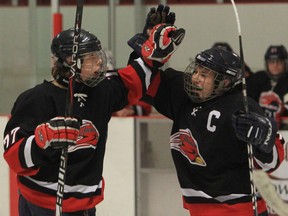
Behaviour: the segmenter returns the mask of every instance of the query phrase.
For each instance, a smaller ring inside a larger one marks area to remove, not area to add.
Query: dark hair
[[[233,52],[233,50],[231,46],[226,42],[215,42],[212,47],[213,48],[218,48],[223,49],[227,51]]]

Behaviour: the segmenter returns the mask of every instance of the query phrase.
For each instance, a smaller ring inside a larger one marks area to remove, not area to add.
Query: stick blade
[[[270,207],[280,216],[288,216],[288,203],[286,203],[280,198],[275,189],[268,175],[262,170],[254,170],[253,173],[253,180],[259,192],[268,205]]]

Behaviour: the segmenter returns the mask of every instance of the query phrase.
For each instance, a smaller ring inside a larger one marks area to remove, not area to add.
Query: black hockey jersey
[[[149,73],[149,70],[136,62],[114,73],[119,75],[109,76],[95,87],[91,88],[79,83],[75,82],[74,93],[74,98],[73,115],[83,121],[76,144],[68,147],[68,157],[65,186],[64,189],[63,212],[73,212],[88,209],[93,207],[98,203],[103,200],[104,180],[102,177],[103,165],[103,161],[107,137],[108,123],[113,112],[117,111],[129,104],[133,104],[141,98],[146,88],[142,83],[141,79],[145,79],[145,73]],[[22,93],[17,99],[12,110],[10,119],[5,129],[4,140],[4,145],[5,151],[4,156],[11,169],[17,173],[18,186],[22,195],[30,202],[45,208],[51,209],[55,209],[56,203],[56,196],[58,175],[61,150],[55,150],[49,147],[45,150],[39,148],[35,142],[34,137],[34,130],[38,125],[51,119],[57,116],[65,116],[67,90],[59,88],[50,82],[44,81],[43,83]]]
[[[283,116],[288,117],[288,74],[286,74],[281,77],[276,81],[271,80],[266,71],[259,71],[252,75],[247,82],[247,94],[256,101],[257,101],[264,111],[267,116],[274,118],[277,122],[280,129],[284,126],[281,123],[281,119]]]
[[[193,103],[185,92],[183,86],[183,72],[179,72],[172,69],[168,69],[157,76],[150,87],[148,93],[152,98],[152,102],[156,109],[165,116],[173,120],[173,123],[170,140],[170,146],[179,181],[184,202],[184,207],[189,209],[191,215],[200,216],[246,216],[253,215],[253,210],[252,205],[247,148],[247,144],[237,139],[232,123],[231,117],[234,112],[239,109],[244,109],[242,94],[237,90],[229,92],[212,100],[202,103]],[[283,159],[283,146],[284,142],[278,135],[275,147],[272,152],[268,154],[262,153],[255,148],[254,151],[255,166],[263,169],[268,172],[275,170]],[[249,109],[254,112],[261,113],[264,112],[255,101],[249,99]],[[258,203],[258,212],[264,212],[266,207],[264,202],[259,196]]]

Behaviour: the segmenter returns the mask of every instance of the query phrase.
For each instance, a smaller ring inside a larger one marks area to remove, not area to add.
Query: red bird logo
[[[206,166],[206,163],[202,157],[199,151],[197,142],[189,129],[180,129],[178,133],[173,134],[170,139],[171,147],[173,149],[178,151],[189,160],[190,163],[195,164],[201,166]]]

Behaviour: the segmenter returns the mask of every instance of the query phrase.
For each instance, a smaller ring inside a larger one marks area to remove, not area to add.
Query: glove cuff
[[[135,35],[130,39],[127,41],[129,42],[127,42],[130,47],[135,51],[138,56],[141,56],[141,51],[143,43],[148,39],[148,36],[147,36],[143,34],[139,33]]]
[[[277,123],[272,119],[268,117],[266,117],[266,121],[267,121],[269,127],[268,128],[267,134],[265,138],[264,140],[263,138],[263,142],[262,144],[258,146],[259,150],[266,153],[270,153],[272,151],[275,144],[276,136],[277,132]]]
[[[35,141],[38,146],[43,149],[46,149],[49,145],[49,141],[48,143],[47,137],[48,137],[45,123],[42,124],[37,126],[37,127],[34,132],[35,137]]]

